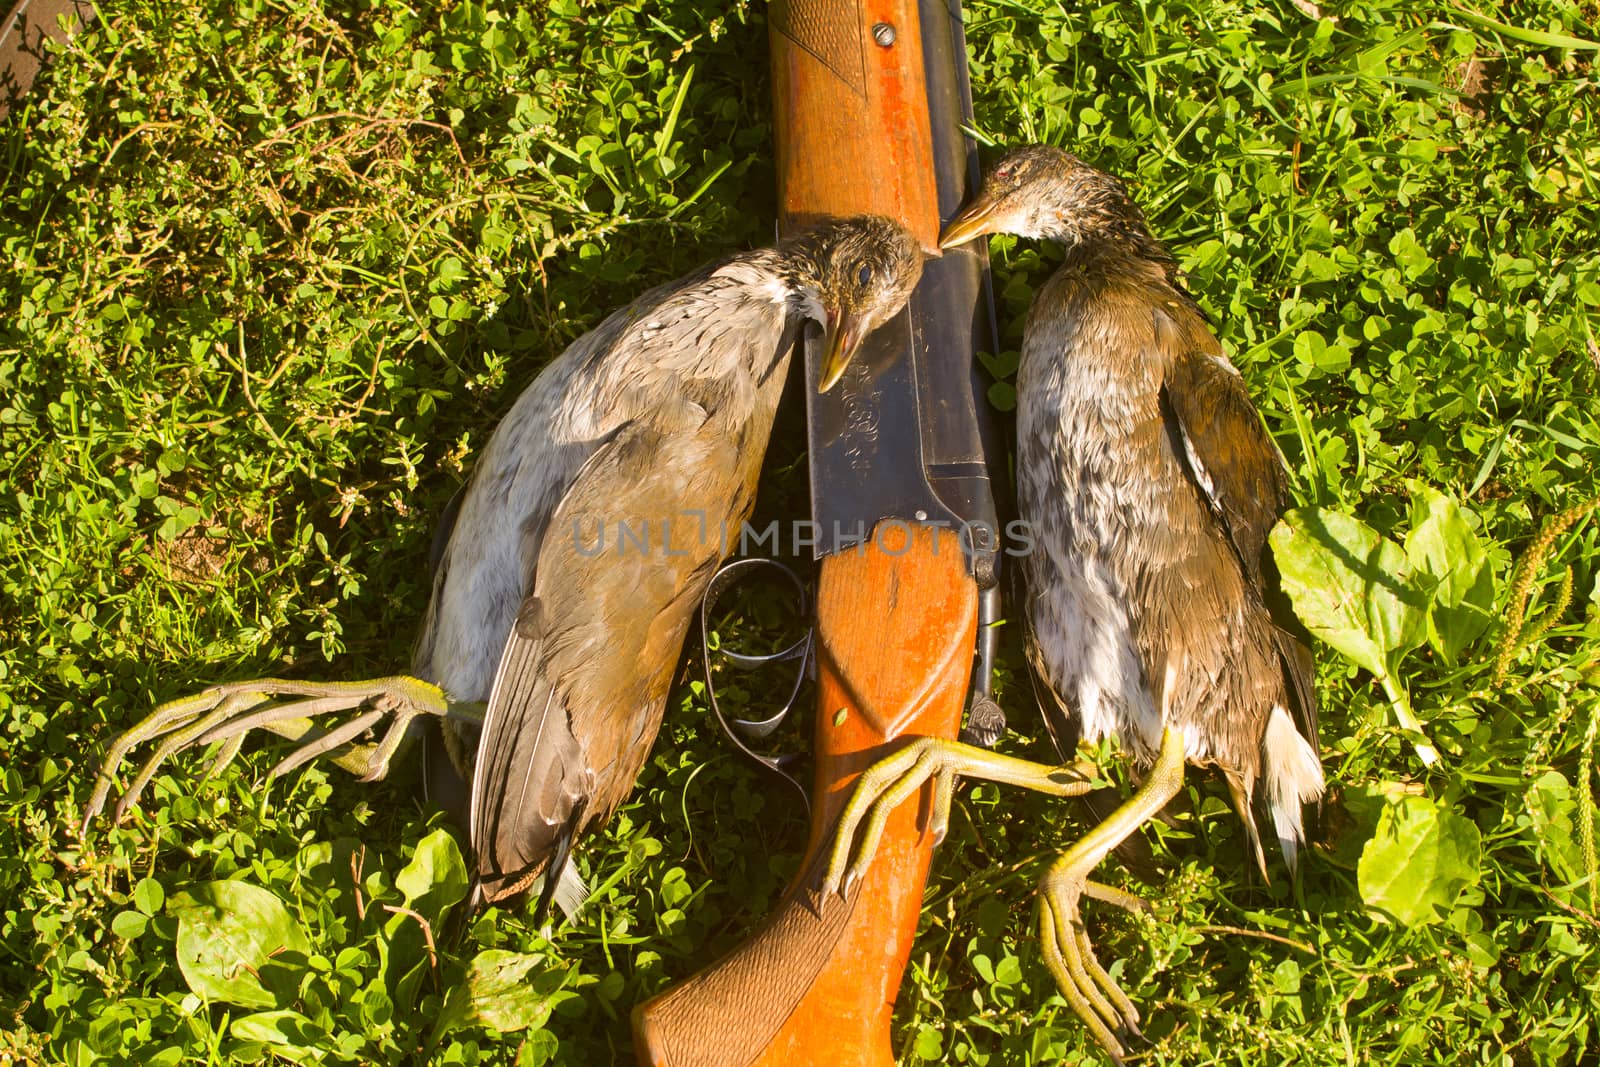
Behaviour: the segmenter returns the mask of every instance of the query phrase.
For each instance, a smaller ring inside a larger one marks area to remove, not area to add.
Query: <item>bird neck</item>
[[[1067,245],[1068,258],[1118,256],[1159,264],[1169,279],[1175,275],[1176,262],[1166,248],[1151,232],[1144,214],[1119,181],[1107,175],[1097,175],[1073,189],[1070,209],[1043,213],[1048,231],[1042,235]]]
[[[1075,218],[1056,239],[1066,246],[1066,264],[1076,268],[1112,274],[1131,272],[1143,275],[1156,274],[1163,281],[1173,285],[1177,276],[1177,260],[1151,232],[1135,206],[1134,214],[1112,213]]]
[[[780,257],[778,273],[787,294],[786,304],[791,314],[802,314],[819,322],[826,320],[822,301],[823,249],[811,232],[780,243],[777,250]]]

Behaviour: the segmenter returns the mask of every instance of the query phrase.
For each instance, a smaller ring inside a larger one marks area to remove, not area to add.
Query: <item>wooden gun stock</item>
[[[919,8],[917,0],[774,0],[771,15],[771,49],[779,192],[783,227],[790,231],[820,217],[871,213],[897,218],[917,237],[927,254],[938,255],[939,207]]]
[[[916,736],[954,737],[959,727],[976,633],[978,594],[954,532],[900,525],[858,551],[847,550],[824,560],[817,597],[819,679],[814,819],[802,872],[775,910],[747,941],[715,964],[640,1006],[633,1015],[639,1061],[661,1067],[735,1067],[824,1063],[837,1067],[887,1067],[895,1062],[890,1043],[890,1017],[916,929],[933,842],[922,826],[931,795],[925,788],[923,805],[905,804],[894,810],[868,874],[846,896],[818,894],[835,823],[858,774],[892,750],[901,739]],[[905,529],[909,543],[896,540]]]

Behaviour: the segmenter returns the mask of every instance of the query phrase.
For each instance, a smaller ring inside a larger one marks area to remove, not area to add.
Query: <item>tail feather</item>
[[[577,831],[582,824],[586,806],[586,798],[580,798],[569,817],[562,826],[554,842],[549,862],[543,877],[543,883],[535,913],[535,925],[543,925],[553,901],[569,921],[574,920],[588,894],[572,860],[571,851]]]
[[[491,691],[480,738],[470,798],[470,830],[479,878],[486,898],[491,902],[525,890],[543,870],[560,865],[551,861],[561,837],[567,849],[578,826],[573,820],[574,810],[586,795],[581,748],[573,732],[569,707],[550,676],[545,644],[541,639],[539,600],[529,596],[505,648]]]
[[[1262,752],[1267,801],[1282,850],[1292,875],[1296,868],[1298,850],[1305,840],[1302,817],[1302,805],[1320,801],[1324,788],[1324,776],[1317,751],[1296,728],[1287,710],[1277,705],[1272,711],[1262,743]]]
[[[1270,878],[1259,831],[1255,818],[1253,805],[1254,787],[1254,779],[1244,780],[1234,774],[1230,773],[1225,776],[1235,808],[1242,820],[1252,852],[1265,882],[1270,883]]]
[[[546,884],[541,895],[541,923],[544,910],[552,903],[569,922],[575,922],[588,898],[590,891],[578,871],[574,860],[569,852],[557,873],[546,872]]]

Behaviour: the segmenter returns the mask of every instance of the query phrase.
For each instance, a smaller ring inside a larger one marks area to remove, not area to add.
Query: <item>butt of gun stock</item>
[[[727,956],[635,1009],[633,1023],[639,1062],[657,1067],[738,1067],[824,1063],[832,1067],[892,1067],[889,1028],[894,1003],[915,934],[933,842],[925,830],[932,785],[925,787],[920,802],[904,804],[892,814],[869,873],[846,896],[818,894],[835,823],[859,774],[910,737],[956,737],[973,662],[978,596],[957,536],[948,530],[890,522],[860,550],[849,549],[823,560],[817,595],[818,712],[813,820],[803,869],[778,905],[751,937]]]
[[[905,224],[931,256],[938,254],[939,205],[922,45],[919,0],[863,0],[851,3],[820,3],[813,0],[774,0],[770,9],[774,117],[780,201],[785,229],[800,228],[822,217],[866,213],[890,216]]]

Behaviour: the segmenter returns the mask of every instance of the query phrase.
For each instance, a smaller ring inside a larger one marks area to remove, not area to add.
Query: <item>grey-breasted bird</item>
[[[116,809],[119,819],[164,757],[189,744],[224,741],[220,761],[233,757],[246,730],[262,725],[284,732],[308,715],[354,710],[359,714],[293,753],[274,774],[349,743],[388,716],[392,722],[378,743],[344,753],[343,767],[381,778],[417,715],[440,716],[450,760],[470,782],[470,830],[480,891],[490,901],[522,891],[542,877],[541,912],[562,885],[566,910],[582,897],[567,857],[574,838],[603,824],[629,791],[653,741],[694,608],[754,502],[757,479],[792,352],[808,320],[824,328],[824,388],[837,379],[865,335],[900,311],[920,276],[922,256],[915,238],[890,219],[865,216],[824,223],[773,248],[739,254],[645,293],[578,340],[539,374],[496,429],[468,484],[434,575],[432,596],[414,652],[415,676],[346,683],[241,682],[164,705],[114,745],[87,809],[85,824],[104,804],[115,768],[133,743],[165,736]]]
[[[1137,1033],[1138,1013],[1097,962],[1078,913],[1081,894],[1134,908],[1138,899],[1087,879],[1107,854],[1179,792],[1186,762],[1217,767],[1225,777],[1263,874],[1266,868],[1253,809],[1263,800],[1291,870],[1303,838],[1302,805],[1319,799],[1323,790],[1310,655],[1289,618],[1274,615],[1274,576],[1265,540],[1287,500],[1286,473],[1239,376],[1176,276],[1176,265],[1120,182],[1059,149],[1033,145],[1006,153],[987,174],[978,197],[944,229],[941,248],[997,231],[1058,241],[1067,247],[1064,264],[1036,293],[1027,321],[1017,376],[1017,480],[1020,517],[1031,526],[1034,550],[1023,559],[1029,658],[1045,694],[1045,717],[1059,748],[1071,737],[1117,739],[1145,779],[1133,797],[1052,864],[1041,885],[1040,932],[1044,957],[1068,1000],[1116,1061],[1124,1054],[1120,1038]],[[831,876],[843,873],[854,823],[886,792],[909,779],[970,774],[1066,795],[1083,794],[1096,774],[1088,764],[1050,768],[943,742],[919,744],[873,769],[841,825]],[[872,845],[870,823],[859,855]]]

